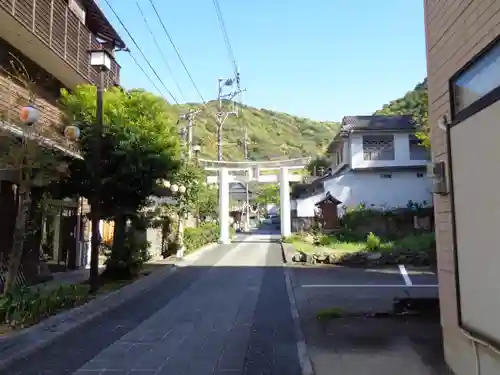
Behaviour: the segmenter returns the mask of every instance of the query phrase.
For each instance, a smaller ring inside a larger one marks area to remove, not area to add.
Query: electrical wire
[[[135,64],[136,64],[145,76],[157,91],[159,94],[163,96],[164,95],[163,93],[157,86],[154,82],[149,76],[146,72],[143,67],[137,60],[133,54],[129,51],[128,51]]]
[[[133,43],[148,65],[155,75],[159,82],[160,82],[167,92],[172,98],[176,104],[180,104],[179,103],[175,97],[168,88],[158,74],[154,68],[146,57],[144,53],[135,40],[135,39],[130,32],[116,12],[108,0],[104,0],[110,9],[121,25],[124,30],[127,34]]]
[[[203,103],[205,103],[205,100],[202,95],[201,92],[195,82],[185,63],[180,54],[168,31],[161,18],[157,9],[152,0],[149,0],[150,3],[165,33],[176,53],[180,61],[190,80],[198,94]]]
[[[175,78],[175,77],[169,64],[151,28],[149,25],[147,18],[144,13],[140,5],[138,0],[136,0],[136,4],[142,17],[151,37],[157,48],[168,71],[182,98],[185,102],[185,97],[183,92]]]
[[[238,74],[238,69],[235,57],[234,58],[234,53],[230,43],[227,31],[220,7],[219,1],[217,0],[213,0],[213,2],[217,17],[220,25],[221,31],[222,32],[228,55],[230,61],[233,66],[234,72],[236,77]]]

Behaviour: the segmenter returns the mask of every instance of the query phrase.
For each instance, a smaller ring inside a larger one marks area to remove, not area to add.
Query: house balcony
[[[3,39],[60,81],[64,86],[71,88],[78,84],[97,83],[99,75],[97,70],[90,66],[89,50],[101,48],[101,44],[80,19],[68,7],[68,2],[63,0],[0,0],[0,18],[2,22],[0,29],[0,38]],[[111,70],[106,74],[105,85],[119,85],[120,66],[113,60]]]
[[[0,135],[7,134],[22,136],[25,126],[19,119],[20,109],[29,104],[37,108],[40,112],[40,119],[35,125],[34,129],[40,143],[46,147],[60,152],[70,157],[79,157],[78,146],[77,142],[73,142],[66,139],[63,135],[63,112],[59,105],[55,99],[50,99],[51,96],[44,93],[41,88],[36,87],[36,92],[30,91],[20,83],[5,75],[0,74]],[[6,148],[12,147],[11,137],[0,137],[0,152]]]

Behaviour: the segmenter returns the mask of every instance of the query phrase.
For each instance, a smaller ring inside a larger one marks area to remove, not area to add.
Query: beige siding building
[[[500,213],[500,24],[500,0],[425,0],[425,10],[429,104],[433,161],[445,163],[447,191],[435,195],[436,230],[442,322],[446,360],[456,375],[500,375],[500,357],[498,350],[500,339]]]

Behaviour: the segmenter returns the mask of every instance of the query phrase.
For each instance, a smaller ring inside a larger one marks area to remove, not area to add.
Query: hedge
[[[204,246],[218,241],[219,237],[219,228],[218,224],[212,223],[206,223],[196,228],[186,228],[184,231],[184,242],[185,252],[188,253],[192,252]],[[230,228],[231,234],[232,236],[235,232],[233,228]]]

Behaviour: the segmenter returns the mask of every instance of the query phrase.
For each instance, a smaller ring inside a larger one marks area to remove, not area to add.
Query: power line
[[[220,26],[228,54],[229,59],[233,66],[235,74],[236,75],[238,71],[236,60],[234,56],[233,50],[230,43],[227,31],[220,7],[219,1],[217,0],[213,0],[214,8],[215,8],[217,17],[219,21]]]
[[[182,98],[185,100],[184,94],[177,81],[176,80],[171,68],[154,34],[142,9],[139,3],[140,2],[136,0],[136,4],[150,34],[159,52],[168,71]]]
[[[150,3],[157,17],[160,22],[163,29],[178,57],[191,82],[196,90],[203,103],[205,103],[205,100],[202,95],[199,89],[191,75],[178,50],[170,35],[159,14],[152,0],[149,0]]]
[[[129,54],[135,63],[139,68],[145,76],[153,86],[158,92],[161,95],[163,95],[162,91],[158,88],[154,82],[145,71],[141,64],[140,64],[134,56],[129,50]]]
[[[111,5],[108,0],[105,0],[106,3],[119,22],[138,50],[148,65],[155,75],[159,82],[160,82],[167,92],[172,98],[176,104],[180,104],[179,103],[175,97],[170,91],[163,81],[162,80],[154,68],[146,57],[144,53],[135,40],[121,19]]]

